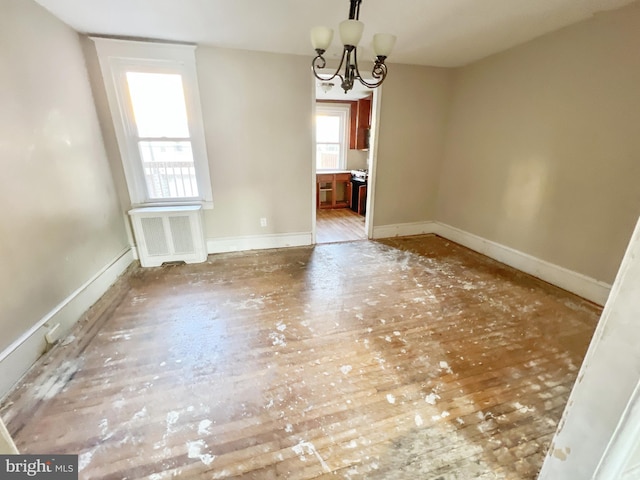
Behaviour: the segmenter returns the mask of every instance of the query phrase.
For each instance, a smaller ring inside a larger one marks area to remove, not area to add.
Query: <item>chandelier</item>
[[[336,77],[340,78],[341,86],[345,93],[352,89],[356,79],[369,88],[376,88],[382,84],[387,74],[387,67],[384,62],[391,52],[396,40],[396,36],[389,34],[375,34],[373,38],[373,48],[375,56],[374,64],[371,74],[373,81],[365,81],[360,74],[357,57],[357,47],[364,29],[364,24],[359,21],[360,5],[363,0],[350,0],[349,19],[340,23],[339,28],[340,38],[344,47],[340,63],[334,74],[329,76],[323,76],[317,71],[325,68],[326,62],[323,55],[329,47],[333,38],[333,30],[326,27],[314,27],[311,31],[311,43],[317,54],[312,63],[312,70],[315,77],[324,82],[329,81]],[[340,72],[344,65],[344,73]]]

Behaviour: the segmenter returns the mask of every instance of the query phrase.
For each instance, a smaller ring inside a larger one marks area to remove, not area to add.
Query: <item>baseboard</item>
[[[207,250],[208,254],[220,253],[236,251],[267,249],[311,245],[312,241],[312,236],[311,232],[306,233],[276,234],[258,235],[231,237],[215,238],[207,239]]]
[[[436,234],[538,278],[578,295],[599,305],[605,305],[611,289],[611,285],[511,248],[437,221],[429,221],[401,224],[387,225],[374,227],[373,238],[387,238],[397,236],[405,236],[423,234]]]
[[[58,323],[60,324],[59,331],[64,336],[83,314],[99,299],[134,260],[132,248],[127,247],[90,279],[72,293],[20,337],[0,353],[0,398],[4,397],[15,383],[19,380],[42,354],[46,346],[45,336],[49,327]]]
[[[433,233],[462,245],[496,260],[578,295],[599,305],[605,305],[611,289],[611,285],[530,255],[440,222],[435,222]]]
[[[19,453],[4,423],[0,417],[0,455],[15,455]]]
[[[374,226],[373,231],[373,239],[387,238],[399,236],[405,236],[434,233],[436,222],[430,221],[424,222],[415,222],[411,223],[397,224],[378,226]]]

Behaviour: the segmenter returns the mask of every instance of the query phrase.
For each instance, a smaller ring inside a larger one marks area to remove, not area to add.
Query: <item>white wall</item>
[[[457,70],[454,76],[453,99],[438,200],[437,220],[606,283],[612,282],[640,209],[640,190],[637,183],[640,176],[640,56],[633,46],[640,44],[640,3],[619,10],[600,14],[596,17]]]
[[[9,356],[17,341],[75,291],[122,254],[128,247],[120,208],[106,157],[77,34],[31,0],[0,0],[0,154],[0,202],[5,206],[0,221],[0,330],[0,395],[24,372],[25,364]],[[39,332],[37,347],[44,348],[44,332]]]

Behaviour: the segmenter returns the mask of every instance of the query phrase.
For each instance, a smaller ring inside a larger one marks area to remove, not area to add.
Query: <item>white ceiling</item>
[[[312,26],[323,25],[336,29],[339,22],[347,17],[349,2],[345,0],[35,0],[79,32],[191,42],[205,45],[305,55],[313,55],[308,32]],[[600,11],[618,8],[635,0],[363,0],[360,17],[365,24],[362,55],[370,56],[369,46],[374,32],[396,33],[398,41],[389,62],[452,67],[464,65],[562,27],[587,18]],[[329,52],[329,58],[338,54],[337,38],[334,38],[334,46]]]

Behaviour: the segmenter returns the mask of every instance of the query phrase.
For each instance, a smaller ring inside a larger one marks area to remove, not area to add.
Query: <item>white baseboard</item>
[[[600,305],[604,305],[611,289],[611,285],[571,270],[551,263],[514,249],[486,239],[440,222],[435,222],[434,233],[517,269],[571,292]]]
[[[256,235],[232,237],[214,238],[207,239],[207,250],[208,254],[220,253],[238,251],[266,249],[289,247],[311,245],[312,241],[312,235],[310,231],[303,233],[281,234]]]
[[[44,352],[46,345],[45,335],[49,327],[59,323],[59,331],[63,337],[81,317],[109,288],[134,260],[132,248],[127,247],[90,279],[72,293],[20,337],[0,353],[0,398],[4,397],[12,387]]]
[[[540,259],[530,255],[440,222],[431,221],[374,227],[374,238],[384,238],[422,234],[436,234],[538,278],[571,292],[600,305],[604,305],[611,289],[610,285],[574,271],[565,268]]]
[[[19,453],[4,423],[0,417],[0,455],[15,455]]]
[[[405,236],[434,233],[436,222],[430,221],[418,222],[377,226],[373,227],[373,239],[396,237],[397,236]]]

